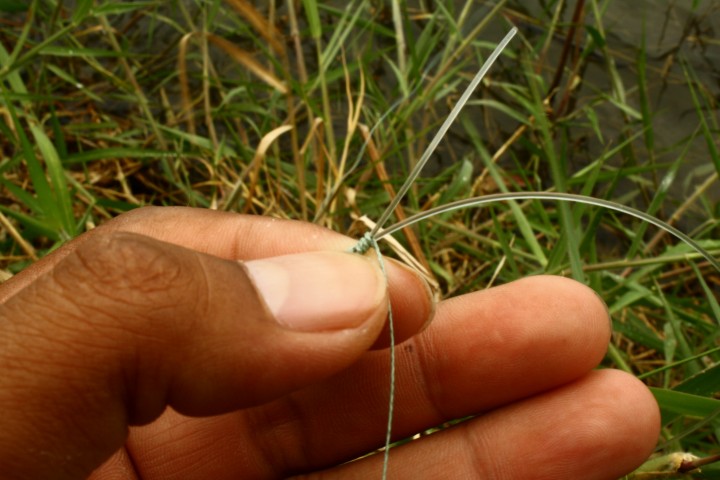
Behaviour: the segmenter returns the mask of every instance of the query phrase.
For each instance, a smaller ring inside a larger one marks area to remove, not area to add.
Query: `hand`
[[[346,462],[383,445],[387,411],[388,357],[384,330],[388,290],[400,341],[411,338],[399,346],[394,437],[400,439],[455,418],[478,415],[462,424],[391,450],[389,478],[615,479],[638,465],[650,454],[658,434],[659,416],[653,397],[638,380],[615,370],[592,370],[603,357],[611,330],[603,303],[587,287],[559,277],[535,277],[441,302],[436,306],[434,322],[419,334],[435,309],[421,280],[398,264],[388,261],[389,290],[373,256],[342,253],[354,240],[310,224],[181,208],[147,208],[126,214],[81,237],[5,283],[0,289],[0,470],[8,479],[200,479],[273,478],[313,473],[322,478],[380,478],[382,455],[373,455],[351,463]]]

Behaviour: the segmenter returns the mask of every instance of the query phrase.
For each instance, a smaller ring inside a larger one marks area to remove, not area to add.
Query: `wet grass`
[[[618,26],[606,19],[621,2],[547,2],[532,15],[516,2],[507,0],[480,6],[473,2],[434,2],[431,11],[400,2],[355,1],[346,9],[310,0],[258,11],[245,1],[157,1],[107,2],[78,0],[74,9],[55,1],[0,2],[0,6],[0,178],[1,267],[7,277],[73,237],[116,215],[142,205],[186,205],[309,220],[356,236],[360,230],[353,220],[362,215],[377,219],[474,73],[513,23],[521,32],[485,80],[431,160],[428,169],[395,212],[396,220],[452,200],[495,192],[552,191],[590,195],[638,208],[681,228],[716,256],[720,255],[720,214],[717,91],[697,53],[717,42],[702,32],[713,2],[695,1],[674,47],[659,54],[644,33],[642,18],[634,25],[643,40],[629,47],[618,41]],[[590,285],[607,300],[616,331],[605,364],[632,372],[653,388],[665,414],[661,452],[688,451],[704,457],[718,452],[720,371],[718,342],[720,275],[683,245],[640,221],[591,206],[524,201],[444,214],[395,236],[450,296],[538,273],[566,274]],[[659,121],[667,116],[665,98],[683,94],[683,109],[672,113],[678,132]],[[711,465],[697,478],[720,478]]]

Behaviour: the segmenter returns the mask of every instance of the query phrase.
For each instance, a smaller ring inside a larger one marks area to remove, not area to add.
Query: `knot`
[[[373,247],[374,241],[373,237],[372,237],[370,232],[366,232],[358,241],[358,243],[349,250],[352,253],[357,253],[362,254],[366,253],[369,249]]]

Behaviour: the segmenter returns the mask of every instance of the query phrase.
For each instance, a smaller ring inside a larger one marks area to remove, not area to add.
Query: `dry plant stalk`
[[[226,0],[228,4],[250,23],[254,28],[268,43],[275,52],[286,57],[285,45],[279,40],[282,36],[275,26],[259,13],[253,5],[243,0]]]

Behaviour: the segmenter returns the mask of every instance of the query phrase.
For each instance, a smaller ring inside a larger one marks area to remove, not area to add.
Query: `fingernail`
[[[378,266],[364,256],[340,252],[326,252],[302,253],[245,262],[245,266],[258,291],[278,323],[292,330],[313,332],[356,328],[364,323],[383,305],[386,292],[386,283]]]

